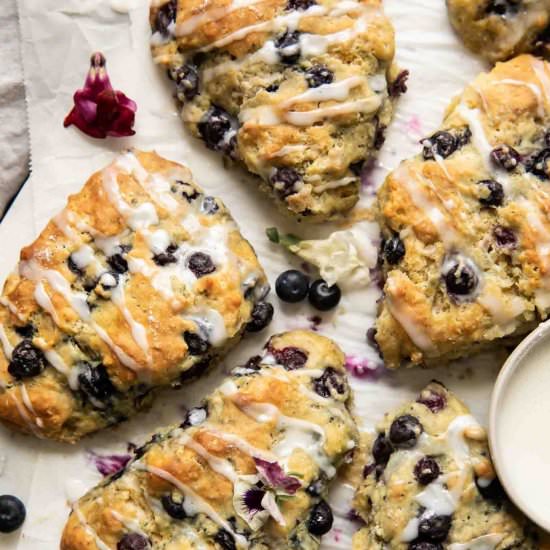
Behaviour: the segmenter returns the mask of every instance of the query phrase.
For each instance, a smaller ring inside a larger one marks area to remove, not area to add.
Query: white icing
[[[359,178],[355,177],[349,176],[339,179],[335,180],[319,185],[314,185],[313,190],[316,193],[321,193],[329,189],[333,189],[341,187],[348,185],[352,183],[357,183]]]
[[[10,342],[5,332],[4,326],[0,322],[0,342],[2,346],[5,355],[8,360],[11,360],[11,358],[14,347]]]
[[[49,364],[54,367],[57,371],[66,376],[69,382],[70,387],[74,390],[78,389],[78,383],[77,379],[73,375],[73,373],[76,373],[76,369],[71,369],[64,361],[60,355],[53,350],[44,350],[43,352]]]
[[[20,313],[15,304],[12,303],[6,296],[2,296],[1,298],[0,296],[0,304],[1,304],[8,308],[12,314],[16,316],[20,321],[25,321],[25,320],[24,316]]]
[[[148,540],[149,536],[141,528],[138,522],[132,519],[125,517],[114,509],[110,509],[111,513],[115,519],[125,526],[128,531],[133,532],[139,534]]]
[[[546,70],[546,66],[544,62],[540,59],[532,58],[532,66],[536,76],[540,83],[547,103],[550,102],[550,78]]]
[[[44,437],[40,431],[38,425],[30,418],[29,413],[26,408],[24,404],[19,400],[15,394],[15,390],[7,392],[14,403],[16,407],[21,418],[24,422],[30,431],[38,438],[43,439]],[[17,387],[21,388],[22,384]]]
[[[55,323],[59,327],[60,321],[54,306],[49,296],[46,291],[42,282],[38,282],[35,287],[33,295],[35,300],[39,306],[47,312],[51,316]]]
[[[95,245],[107,256],[111,256],[115,254],[120,252],[121,241],[125,234],[125,233],[119,235],[104,237],[99,236],[95,236],[94,241]]]
[[[419,530],[420,519],[416,517],[409,520],[409,521],[402,533],[400,539],[401,542],[411,542],[417,538],[419,534],[418,528]]]
[[[337,101],[342,101],[349,97],[351,89],[368,83],[367,78],[360,76],[353,76],[342,80],[328,84],[324,84],[315,88],[312,88],[307,91],[292,97],[279,104],[280,108],[286,108],[299,103],[328,101],[332,100]]]
[[[19,387],[23,403],[26,408],[34,417],[34,422],[39,428],[43,428],[43,421],[36,412],[33,406],[32,401],[29,395],[25,384],[20,384]]]
[[[228,337],[223,316],[216,310],[212,308],[203,307],[191,310],[185,314],[185,318],[193,321],[198,325],[199,329],[206,333],[207,338],[210,344],[215,347],[218,347],[224,344]]]
[[[77,504],[75,503],[73,507],[73,511],[76,515],[79,521],[86,532],[94,541],[99,550],[111,550],[110,546],[109,546],[98,536],[96,532],[87,522],[85,518]]]
[[[504,538],[504,534],[495,533],[493,534],[487,534],[471,540],[465,543],[452,543],[448,546],[448,550],[495,550],[498,545]]]
[[[171,242],[171,238],[167,231],[160,229],[152,232],[145,233],[146,239],[148,243],[150,250],[155,254],[159,254],[163,252],[167,249]]]
[[[514,86],[519,87],[525,87],[532,91],[537,100],[538,106],[537,112],[538,116],[542,118],[545,112],[545,104],[543,96],[540,87],[535,84],[529,82],[511,79],[502,79],[502,80],[491,83],[495,86],[502,85]]]
[[[52,219],[55,224],[70,241],[75,242],[80,242],[81,239],[79,234],[75,231],[69,223],[67,218],[68,214],[68,210],[63,210]]]
[[[92,265],[95,273],[102,271],[102,266],[96,258],[94,249],[88,245],[82,245],[79,249],[73,252],[70,257],[77,267],[83,270]]]

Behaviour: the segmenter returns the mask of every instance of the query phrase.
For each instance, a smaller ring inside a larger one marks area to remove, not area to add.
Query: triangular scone
[[[17,270],[7,278],[0,304],[0,419],[10,426],[43,437],[72,442],[87,434],[125,419],[150,403],[155,388],[177,384],[200,373],[238,341],[256,305],[262,300],[270,287],[253,251],[220,199],[205,195],[193,182],[189,169],[151,153],[129,152],[120,155],[110,166],[92,176],[80,192],[70,197],[66,208],[51,220],[34,243],[23,249]]]
[[[424,140],[422,154],[404,162],[388,176],[378,195],[383,239],[381,259],[386,278],[383,301],[379,313],[376,338],[388,367],[396,367],[405,361],[427,365],[474,353],[530,331],[550,311],[550,178],[550,66],[545,62],[528,54],[496,66],[490,73],[480,75],[450,106],[440,130]]]
[[[193,134],[202,139],[207,147],[239,162],[259,178],[260,185],[283,211],[310,221],[319,221],[341,215],[353,207],[359,196],[361,166],[383,143],[385,130],[391,120],[392,100],[405,90],[406,72],[399,73],[393,63],[395,43],[393,27],[382,11],[381,0],[354,0],[342,2],[335,0],[164,0],[152,2],[150,18],[152,30],[152,51],[155,62],[166,68],[174,82],[183,120]]]
[[[438,382],[432,382],[421,393],[416,401],[403,406],[385,416],[372,439],[362,481],[356,494],[353,508],[367,523],[354,537],[352,550],[482,550],[541,550],[534,527],[512,507],[495,475],[489,454],[485,431],[471,415],[467,407]]]
[[[234,369],[231,376],[198,407],[190,410],[182,424],[154,435],[146,445],[136,450],[134,459],[122,471],[115,474],[75,503],[61,542],[61,550],[103,550],[107,548],[176,549],[200,548],[233,550],[318,549],[321,537],[332,527],[332,512],[326,500],[329,484],[357,444],[357,431],[349,409],[351,399],[344,366],[344,354],[331,340],[308,331],[294,331],[275,336],[266,345],[262,356],[253,357],[243,366]]]

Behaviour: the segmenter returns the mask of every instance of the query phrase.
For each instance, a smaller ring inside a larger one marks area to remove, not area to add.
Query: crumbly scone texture
[[[405,363],[431,365],[501,344],[504,339],[512,340],[534,328],[539,321],[547,317],[550,306],[550,208],[549,180],[550,170],[550,69],[549,64],[528,54],[495,66],[491,72],[481,75],[450,105],[440,130],[423,141],[421,154],[404,162],[387,177],[378,194],[379,215],[384,241],[381,251],[382,268],[386,276],[383,301],[379,310],[376,338],[387,366],[393,368]]]
[[[405,89],[406,72],[399,72],[393,63],[395,46],[393,27],[382,11],[381,0],[354,0],[343,2],[335,0],[171,0],[163,3],[155,2],[151,6],[152,52],[155,62],[166,68],[174,82],[183,120],[193,134],[204,140],[206,146],[236,160],[259,177],[260,186],[271,196],[282,211],[309,221],[321,221],[340,216],[354,206],[359,196],[361,166],[383,143],[384,131],[391,121],[393,99]]]
[[[550,40],[550,0],[447,0],[448,12],[451,23],[461,37],[468,48],[493,62],[509,59],[518,54],[536,51],[547,54]]]
[[[405,550],[409,549],[430,550],[481,548],[496,550],[535,550],[543,547],[532,525],[515,510],[507,499],[496,477],[489,454],[486,432],[471,415],[467,407],[440,383],[432,382],[421,393],[415,402],[409,403],[386,415],[373,436],[363,480],[356,493],[354,508],[366,522],[366,526],[356,533],[353,542],[353,550]]]
[[[320,506],[324,508],[329,482],[349,457],[358,440],[357,430],[349,410],[350,398],[342,351],[331,340],[307,331],[294,331],[271,337],[262,355],[251,358],[245,365],[234,369],[230,377],[198,407],[189,411],[183,424],[154,435],[122,472],[115,474],[75,503],[62,537],[61,550],[130,548],[120,541],[139,536],[142,545],[133,547],[171,550],[188,548],[223,549],[319,549],[320,537],[309,531],[310,518]]]
[[[9,426],[37,436],[72,442],[91,432],[125,419],[150,403],[154,389],[177,384],[198,375],[238,340],[257,301],[261,300],[270,287],[252,249],[220,200],[206,195],[196,186],[188,169],[152,153],[128,151],[103,170],[92,175],[81,191],[69,198],[66,208],[51,220],[34,243],[22,250],[19,265],[6,281],[0,303],[0,419]]]

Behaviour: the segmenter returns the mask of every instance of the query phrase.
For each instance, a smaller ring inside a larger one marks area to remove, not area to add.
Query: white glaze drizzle
[[[29,413],[26,408],[24,404],[19,400],[15,394],[15,387],[13,391],[9,391],[8,394],[14,403],[22,420],[23,420],[30,431],[38,438],[43,439],[44,437],[38,427],[36,423],[30,418]],[[22,388],[20,384],[19,388]]]
[[[499,533],[492,533],[475,538],[465,543],[452,543],[448,546],[448,550],[494,550],[500,542],[504,539],[504,535]]]
[[[20,313],[15,304],[9,300],[6,296],[2,296],[1,298],[0,296],[0,304],[1,304],[8,308],[12,314],[16,316],[20,321],[25,321],[25,320],[24,316]]]
[[[300,94],[290,97],[279,104],[279,107],[285,109],[293,105],[308,102],[337,101],[343,101],[348,98],[352,89],[363,85],[368,84],[368,80],[362,76],[353,76],[342,80],[328,84],[324,84],[306,91]]]
[[[141,528],[138,522],[132,519],[125,517],[117,511],[113,509],[109,509],[114,518],[122,524],[128,531],[138,533],[146,539],[150,538]]]
[[[40,428],[43,428],[43,421],[36,412],[33,406],[32,401],[29,395],[25,384],[23,383],[18,386],[20,390],[22,401],[27,410],[33,415],[35,424]]]
[[[74,512],[85,531],[94,541],[99,550],[111,550],[109,546],[98,536],[96,532],[87,522],[82,512],[76,503],[73,506],[73,512]]]
[[[10,342],[6,334],[4,327],[2,323],[0,323],[0,342],[2,346],[5,355],[8,360],[11,360],[11,358],[14,347]]]
[[[72,390],[77,390],[79,386],[77,376],[77,369],[73,369],[69,367],[58,353],[51,349],[49,350],[44,350],[43,352],[49,364],[66,377]]]
[[[38,305],[50,315],[57,326],[61,325],[60,324],[60,320],[58,316],[55,308],[52,302],[43,285],[42,281],[40,281],[36,284],[33,296]]]
[[[545,112],[545,104],[543,96],[540,87],[533,83],[519,80],[511,79],[502,79],[502,80],[493,82],[491,83],[493,86],[504,85],[520,87],[525,87],[532,91],[537,100],[537,112],[538,116],[542,118]]]

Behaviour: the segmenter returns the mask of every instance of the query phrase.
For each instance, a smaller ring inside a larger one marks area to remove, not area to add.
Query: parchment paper
[[[224,169],[221,159],[185,133],[178,119],[167,80],[149,58],[148,0],[19,0],[32,153],[32,175],[0,227],[0,280],[4,278],[16,262],[20,247],[31,242],[50,217],[62,208],[68,195],[79,190],[90,174],[110,161],[115,151],[131,146],[155,150],[164,156],[189,165],[197,180],[209,193],[222,196],[256,250],[273,284],[278,274],[296,261],[268,242],[263,231],[271,225],[309,237],[325,234],[332,228],[310,228],[294,226],[279,216],[242,171]],[[158,397],[153,410],[115,429],[108,430],[71,447],[16,435],[0,427],[0,492],[18,495],[27,505],[28,517],[21,531],[9,536],[0,536],[0,547],[7,550],[52,550],[58,547],[60,534],[69,511],[68,500],[78,498],[101,477],[87,458],[88,449],[101,453],[126,452],[127,442],[142,443],[151,430],[181,419],[184,407],[193,406],[207,390],[220,382],[224,371],[244,360],[263,345],[269,334],[286,329],[309,327],[312,311],[307,305],[284,306],[273,296],[277,310],[275,320],[266,332],[246,339],[215,373],[182,391],[168,391]],[[411,71],[408,94],[402,100],[373,177],[378,182],[402,159],[419,151],[418,139],[431,133],[438,125],[448,101],[483,68],[479,61],[464,50],[448,24],[443,0],[386,0],[386,10],[396,26],[399,64]],[[486,421],[491,388],[503,357],[481,356],[472,361],[437,370],[386,372],[366,342],[365,334],[373,319],[378,293],[374,288],[360,291],[346,291],[340,307],[334,314],[323,314],[319,331],[335,339],[350,357],[350,363],[371,369],[365,377],[351,376],[357,414],[366,430],[372,427],[388,409],[413,396],[429,379],[438,378],[465,399],[482,422]],[[72,104],[72,93],[83,84],[90,54],[96,50],[104,51],[113,85],[138,102],[136,137],[98,141],[61,125]],[[324,537],[323,548],[350,548],[350,536],[355,526],[343,517],[349,510],[350,488],[337,485],[332,502],[338,516],[332,531]]]

